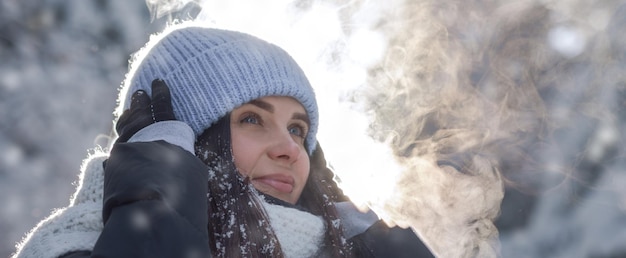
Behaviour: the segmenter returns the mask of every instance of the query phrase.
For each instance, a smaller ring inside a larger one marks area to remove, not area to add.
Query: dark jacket
[[[89,251],[74,252],[61,256],[66,258],[87,257],[210,257],[207,226],[208,222],[206,197],[207,189],[207,168],[198,158],[179,147],[162,141],[150,142],[118,143],[112,149],[109,158],[105,163],[103,216],[104,228],[93,249]],[[373,221],[364,219],[359,227],[353,227],[349,239],[357,249],[359,257],[434,257],[411,229],[390,228],[380,220]],[[353,213],[342,208],[345,215]],[[369,223],[364,228],[362,223]]]

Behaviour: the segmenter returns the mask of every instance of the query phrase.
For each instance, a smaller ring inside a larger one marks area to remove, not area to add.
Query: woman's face
[[[232,147],[235,165],[242,174],[249,177],[257,190],[287,202],[294,204],[298,201],[308,177],[310,169],[309,157],[306,151],[304,142],[309,129],[309,120],[303,107],[299,102],[289,97],[271,96],[254,100],[232,111],[230,119]]]

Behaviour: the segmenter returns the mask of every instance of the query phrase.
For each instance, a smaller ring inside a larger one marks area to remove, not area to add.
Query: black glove
[[[171,103],[171,95],[168,87],[164,81],[160,79],[156,79],[152,81],[152,99],[149,98],[144,90],[138,90],[132,94],[130,108],[124,111],[118,120],[115,127],[116,131],[119,136],[115,143],[126,142],[138,131],[147,126],[157,122],[171,120],[176,120]]]

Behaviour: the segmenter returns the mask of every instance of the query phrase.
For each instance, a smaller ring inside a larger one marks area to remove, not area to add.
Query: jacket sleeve
[[[207,225],[208,221],[206,196],[207,190],[207,168],[198,158],[181,148],[163,141],[148,142],[119,143],[114,146],[106,163],[105,169],[102,217],[104,227],[91,253],[91,257],[210,257],[209,250]]]
[[[378,217],[373,211],[363,212],[359,211],[351,202],[340,202],[335,204],[339,216],[344,227],[344,235],[353,245],[357,257],[414,257],[418,258],[434,256],[412,229],[403,229],[399,227],[388,227],[386,223],[378,218]]]
[[[388,227],[382,220],[378,220],[364,232],[355,236],[350,239],[356,248],[360,253],[357,254],[358,257],[396,257],[400,258],[405,257],[425,258],[434,256],[424,244],[410,228],[405,229],[398,227]]]

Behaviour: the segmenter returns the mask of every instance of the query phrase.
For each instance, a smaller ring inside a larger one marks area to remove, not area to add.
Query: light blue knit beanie
[[[319,116],[314,91],[304,73],[290,55],[277,46],[250,35],[238,32],[180,24],[171,27],[154,38],[137,54],[120,92],[117,114],[129,108],[130,98],[133,92],[141,89],[151,95],[151,83],[155,78],[163,79],[170,88],[174,113],[177,119],[186,123],[193,129],[196,137],[230,111],[252,100],[267,96],[289,96],[299,101],[305,109],[309,117],[311,124],[306,140],[308,154],[315,150]]]

